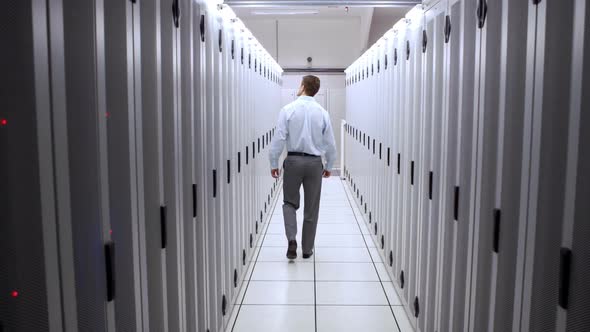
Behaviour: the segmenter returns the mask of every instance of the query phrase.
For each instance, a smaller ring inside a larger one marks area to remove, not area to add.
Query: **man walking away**
[[[322,181],[322,176],[326,178],[330,177],[332,167],[336,157],[336,150],[334,136],[329,114],[313,99],[320,87],[320,81],[318,77],[309,75],[303,78],[297,95],[298,99],[286,106],[280,111],[276,134],[272,141],[269,156],[271,167],[271,175],[275,178],[279,177],[278,161],[286,145],[288,155],[283,165],[284,171],[284,181],[283,185],[284,199],[283,211],[285,228],[288,244],[287,258],[294,260],[297,256],[297,244],[296,240],[297,230],[296,212],[299,208],[300,200],[300,188],[303,183],[304,191],[304,220],[302,234],[302,248],[303,258],[310,258],[313,254],[314,244],[318,218]],[[326,166],[323,165],[322,156],[326,157]]]

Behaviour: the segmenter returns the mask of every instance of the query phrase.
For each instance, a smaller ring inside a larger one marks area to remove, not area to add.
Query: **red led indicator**
[[[14,298],[18,297],[19,295],[18,291],[12,291],[11,296]]]
[[[105,115],[105,116],[107,119],[110,118],[110,112],[106,112]]]
[[[112,228],[109,232],[109,234],[113,235],[111,234],[113,234]]]
[[[7,120],[5,119],[0,119],[0,125],[2,126],[6,126],[7,124]]]

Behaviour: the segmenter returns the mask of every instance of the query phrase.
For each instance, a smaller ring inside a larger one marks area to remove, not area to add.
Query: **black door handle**
[[[107,300],[109,302],[114,300],[116,295],[115,269],[115,247],[114,242],[110,241],[104,245],[105,260],[106,274]]]
[[[478,28],[482,29],[485,25],[485,23],[487,15],[487,1],[485,0],[480,0],[478,4],[477,10],[478,24]]]
[[[205,42],[205,16],[203,15],[201,15],[200,24],[200,29],[201,41],[204,42]]]
[[[177,28],[179,28],[180,11],[179,4],[178,0],[173,0],[172,5],[172,10],[174,26]]]

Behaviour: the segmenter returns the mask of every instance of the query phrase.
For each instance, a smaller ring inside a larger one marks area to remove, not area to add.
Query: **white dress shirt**
[[[278,120],[277,129],[271,143],[269,155],[270,163],[272,169],[277,169],[278,165],[279,159],[286,145],[288,152],[301,152],[318,156],[325,156],[326,160],[325,170],[331,171],[336,157],[336,149],[334,136],[329,114],[313,97],[306,96],[302,96],[297,99],[283,108],[280,112]]]

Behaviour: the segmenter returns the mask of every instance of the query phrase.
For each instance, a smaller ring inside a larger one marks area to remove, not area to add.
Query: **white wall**
[[[278,56],[280,65],[285,68],[305,68],[307,64],[307,57],[313,57],[312,68],[346,68],[361,54],[360,45],[360,19],[356,18],[348,19],[327,18],[322,20],[306,19],[287,19],[279,21],[279,52]]]
[[[324,18],[320,20],[308,18],[269,19],[257,19],[244,18],[244,22],[264,47],[278,62],[284,68],[307,68],[307,57],[313,57],[312,67],[317,68],[346,68],[361,55],[361,20],[358,16],[349,18]]]

